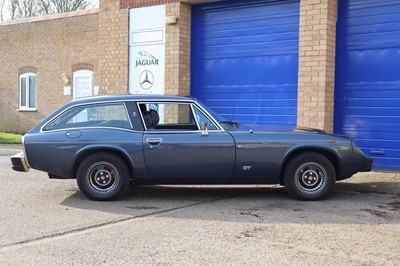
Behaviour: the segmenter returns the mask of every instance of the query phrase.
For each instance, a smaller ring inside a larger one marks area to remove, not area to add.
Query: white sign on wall
[[[130,37],[129,41],[130,49],[129,72],[129,92],[132,94],[164,94],[165,60],[165,25],[164,21],[165,15],[165,5],[160,5],[151,7],[135,8],[130,10]]]

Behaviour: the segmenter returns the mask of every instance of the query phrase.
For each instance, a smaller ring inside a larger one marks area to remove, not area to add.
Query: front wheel
[[[329,195],[336,180],[336,172],[331,162],[324,156],[317,153],[309,152],[307,153],[303,153],[296,156],[289,161],[284,172],[283,180],[286,189],[292,197],[302,200],[320,200],[325,198]]]
[[[129,172],[125,163],[117,156],[111,153],[102,152],[104,153],[96,153],[91,155],[84,159],[78,168],[77,175],[77,182],[79,188],[84,195],[93,200],[103,200],[105,201],[117,199],[125,193],[129,186]]]

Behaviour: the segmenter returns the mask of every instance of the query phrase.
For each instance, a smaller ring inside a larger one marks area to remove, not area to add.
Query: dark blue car
[[[17,171],[27,171],[31,168],[47,172],[50,178],[67,179],[76,178],[80,190],[89,198],[95,200],[114,200],[125,193],[130,184],[283,184],[291,196],[303,200],[319,200],[328,196],[336,180],[348,178],[359,171],[371,171],[372,159],[366,157],[350,137],[327,134],[321,130],[304,128],[258,127],[248,127],[226,120],[195,100],[188,97],[136,95],[120,95],[118,96],[102,96],[75,100],[60,108],[27,133],[23,138],[24,152],[11,157],[13,169]]]

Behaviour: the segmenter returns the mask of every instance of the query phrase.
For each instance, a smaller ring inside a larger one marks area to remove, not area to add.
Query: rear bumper
[[[14,155],[9,159],[11,159],[12,169],[16,171],[23,172],[28,172],[29,170],[29,169],[25,156],[23,152],[21,152],[19,153]]]
[[[359,171],[362,172],[369,172],[373,169],[372,168],[373,159],[366,156],[365,155],[361,166],[361,167]]]

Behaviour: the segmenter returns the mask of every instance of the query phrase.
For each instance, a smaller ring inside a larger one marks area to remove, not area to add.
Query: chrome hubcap
[[[112,181],[110,172],[105,170],[104,171],[100,171],[95,174],[95,179],[96,185],[101,186],[99,187],[104,187],[106,186]]]
[[[318,181],[318,173],[316,171],[312,170],[306,170],[302,175],[302,182],[308,186],[314,186]]]

